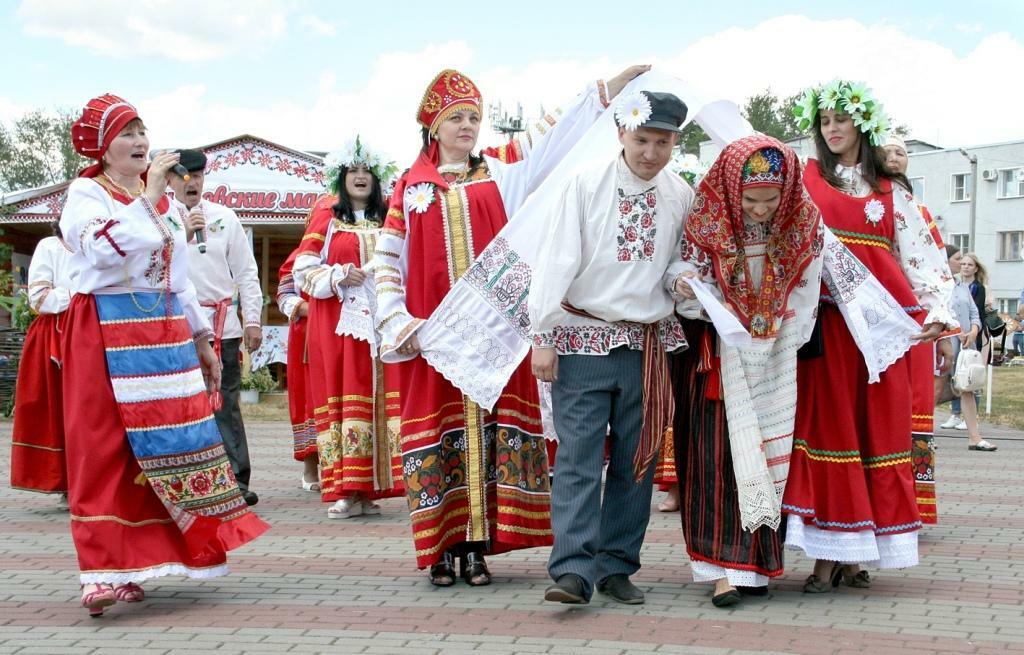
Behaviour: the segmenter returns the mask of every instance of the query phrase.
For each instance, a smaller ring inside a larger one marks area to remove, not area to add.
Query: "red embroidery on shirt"
[[[102,237],[106,239],[118,255],[122,257],[126,257],[126,253],[121,248],[112,236],[109,231],[113,226],[119,224],[119,221],[110,218],[100,230],[94,233],[93,238],[95,240]]]

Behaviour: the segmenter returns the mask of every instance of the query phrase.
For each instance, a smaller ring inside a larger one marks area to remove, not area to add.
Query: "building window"
[[[910,180],[910,189],[914,196],[914,202],[920,205],[924,204],[924,177],[912,177]]]
[[[998,311],[1003,314],[1006,314],[1011,316],[1015,316],[1018,308],[1019,302],[1017,298],[1000,298],[998,301]]]
[[[948,243],[958,248],[963,253],[970,252],[969,234],[965,233],[955,233],[949,235]]]
[[[998,232],[997,237],[998,251],[997,260],[1002,261],[1020,261],[1021,257],[1022,241],[1024,241],[1024,231],[1013,231],[1011,232]]]
[[[1024,197],[1024,168],[999,169],[997,198],[1015,198]]]
[[[972,177],[970,173],[960,173],[952,175],[951,198],[951,202],[969,201],[972,183],[971,181]]]

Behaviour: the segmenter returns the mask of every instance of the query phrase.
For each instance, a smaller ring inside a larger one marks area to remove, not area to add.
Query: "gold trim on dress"
[[[373,374],[374,399],[373,406],[373,438],[372,451],[374,486],[376,490],[390,490],[394,488],[393,479],[391,473],[391,451],[387,420],[387,402],[384,389],[384,365],[376,356],[373,360],[374,369]]]
[[[89,516],[79,516],[72,514],[70,517],[72,521],[87,522],[92,522],[111,521],[127,527],[145,527],[150,525],[163,524],[169,524],[173,523],[173,519],[169,518],[165,519],[148,519],[141,521],[135,522],[111,515]]]
[[[21,442],[16,441],[12,441],[12,446],[19,446],[31,448],[39,449],[52,452],[64,452],[64,448],[54,448]]]

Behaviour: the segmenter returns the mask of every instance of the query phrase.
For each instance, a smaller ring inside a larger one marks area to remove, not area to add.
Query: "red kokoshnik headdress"
[[[135,107],[120,97],[109,93],[90,100],[84,108],[81,117],[71,126],[71,134],[74,149],[81,155],[99,162],[113,140],[129,122],[139,117]],[[94,177],[102,173],[102,163],[97,163],[84,169],[79,173],[79,177]]]
[[[428,129],[430,134],[436,134],[438,125],[456,112],[468,109],[473,110],[482,115],[482,97],[477,87],[467,76],[453,69],[445,69],[438,74],[428,86],[418,109],[417,119],[420,125]]]
[[[820,213],[803,188],[800,164],[794,151],[774,138],[759,134],[740,139],[726,146],[701,182],[685,230],[689,241],[706,252],[712,259],[716,277],[725,300],[730,303],[755,338],[773,337],[776,331],[776,319],[785,315],[789,294],[814,255],[812,249],[820,221]],[[775,149],[781,156],[781,185],[774,178],[769,186],[781,186],[781,200],[777,211],[772,219],[760,289],[756,292],[747,268],[743,242],[744,220],[741,202],[744,183],[751,181],[749,161],[753,157],[765,157],[764,149]]]

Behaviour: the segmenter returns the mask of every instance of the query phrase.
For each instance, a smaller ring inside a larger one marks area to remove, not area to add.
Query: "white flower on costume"
[[[429,206],[434,200],[434,186],[429,183],[425,182],[406,189],[404,199],[405,205],[412,210],[421,213],[425,212]]]
[[[873,224],[878,224],[884,216],[885,210],[883,203],[877,199],[872,199],[866,203],[864,211],[865,211],[867,221]]]
[[[639,127],[649,119],[652,111],[650,103],[647,97],[641,93],[635,93],[624,97],[620,100],[616,109],[615,116],[618,124],[628,130],[633,131]]]

